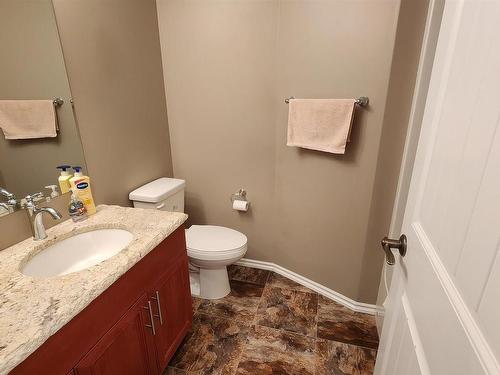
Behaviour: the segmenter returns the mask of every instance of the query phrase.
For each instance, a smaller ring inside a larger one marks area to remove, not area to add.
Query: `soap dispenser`
[[[73,177],[69,179],[72,190],[79,200],[80,199],[83,203],[87,211],[88,215],[96,214],[96,209],[91,190],[90,185],[90,177],[83,175],[81,166],[74,166],[73,168],[75,172]]]
[[[78,222],[84,220],[88,217],[87,212],[87,211],[84,204],[78,197],[75,191],[75,189],[71,188],[71,197],[70,202],[68,208],[68,212],[73,222]]]
[[[68,165],[61,165],[56,168],[61,170],[60,175],[58,179],[60,188],[62,194],[64,194],[70,191],[70,181],[69,181],[72,176],[68,170],[72,167]]]
[[[50,194],[50,198],[49,200],[54,198],[58,196],[59,196],[59,192],[57,190],[57,185],[49,185],[45,186],[46,189],[50,189],[52,190]]]

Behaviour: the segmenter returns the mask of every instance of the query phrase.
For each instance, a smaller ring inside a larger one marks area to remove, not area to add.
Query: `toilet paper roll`
[[[244,212],[248,211],[249,205],[251,204],[247,201],[239,200],[234,200],[233,203],[233,209],[239,211],[244,211]]]

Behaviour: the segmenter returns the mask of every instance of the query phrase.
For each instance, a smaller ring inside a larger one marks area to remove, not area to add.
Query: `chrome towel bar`
[[[355,104],[360,106],[362,107],[366,107],[369,103],[369,98],[365,96],[363,96],[356,99]],[[292,95],[291,97],[285,99],[285,103],[288,104],[289,104],[290,100],[295,99]]]

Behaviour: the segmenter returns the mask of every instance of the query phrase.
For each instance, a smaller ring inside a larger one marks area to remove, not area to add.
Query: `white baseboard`
[[[372,315],[376,315],[377,311],[377,305],[362,303],[356,301],[307,278],[274,263],[255,260],[243,258],[235,264],[239,265],[254,268],[272,271],[290,279],[306,287],[307,287],[321,295],[334,301],[354,311]]]

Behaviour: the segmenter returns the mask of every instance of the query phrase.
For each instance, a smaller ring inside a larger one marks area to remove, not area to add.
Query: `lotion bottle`
[[[67,170],[72,167],[68,165],[61,165],[56,168],[62,170],[58,179],[61,192],[61,194],[64,194],[70,191],[70,183],[69,181],[72,177],[69,171],[67,171]]]
[[[90,185],[90,178],[84,175],[81,171],[82,168],[79,166],[74,166],[73,168],[75,172],[73,177],[69,180],[74,193],[78,199],[82,201],[86,209],[88,215],[96,214],[96,209],[91,190]]]

